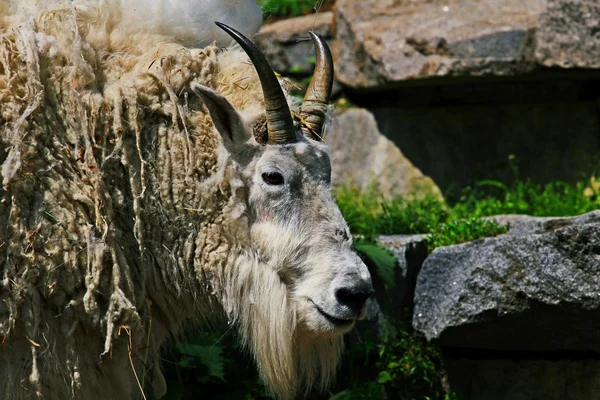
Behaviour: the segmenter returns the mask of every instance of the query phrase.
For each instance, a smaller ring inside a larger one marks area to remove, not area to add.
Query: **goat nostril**
[[[336,290],[335,295],[340,304],[344,305],[348,307],[354,312],[358,314],[369,297],[374,294],[372,290],[366,291],[361,290],[357,290],[350,288],[341,288]]]

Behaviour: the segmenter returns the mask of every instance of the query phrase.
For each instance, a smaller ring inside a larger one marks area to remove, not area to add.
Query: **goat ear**
[[[215,127],[222,137],[226,147],[232,150],[232,147],[245,143],[250,137],[240,115],[226,98],[214,90],[205,86],[196,83],[192,83],[191,88],[201,99],[208,110],[213,121]]]

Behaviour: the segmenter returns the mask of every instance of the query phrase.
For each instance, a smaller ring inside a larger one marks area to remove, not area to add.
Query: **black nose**
[[[363,306],[369,297],[374,294],[372,287],[369,285],[359,285],[352,287],[346,287],[340,288],[336,290],[335,295],[337,299],[340,304],[346,306],[352,310],[354,314],[359,315],[361,311]]]

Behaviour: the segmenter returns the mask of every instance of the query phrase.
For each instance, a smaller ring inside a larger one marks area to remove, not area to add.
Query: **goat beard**
[[[224,304],[230,321],[237,325],[245,348],[251,352],[254,357],[260,375],[267,388],[276,398],[285,400],[295,398],[297,394],[302,393],[306,396],[313,390],[324,391],[330,384],[337,370],[343,347],[343,337],[322,336],[306,332],[303,328],[295,305],[289,294],[289,288],[282,282],[275,269],[263,264],[251,257],[242,257],[228,273]]]

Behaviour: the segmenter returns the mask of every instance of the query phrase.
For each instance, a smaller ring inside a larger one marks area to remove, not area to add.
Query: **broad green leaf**
[[[186,343],[176,343],[175,347],[180,353],[194,358],[198,362],[206,366],[209,372],[209,375],[217,378],[225,382],[224,369],[224,360],[222,354],[222,347],[219,345],[206,346]]]
[[[351,392],[348,390],[344,390],[344,391],[337,393],[333,395],[328,399],[330,400],[347,400],[351,398]]]
[[[378,276],[383,282],[387,290],[390,290],[394,288],[396,281],[396,266],[397,260],[389,250],[379,246],[373,242],[362,239],[356,239],[354,242],[354,246],[357,252],[361,253],[375,268]]]
[[[388,371],[383,370],[385,371],[381,371],[378,377],[378,383],[383,384],[392,380],[392,378],[388,372]]]

